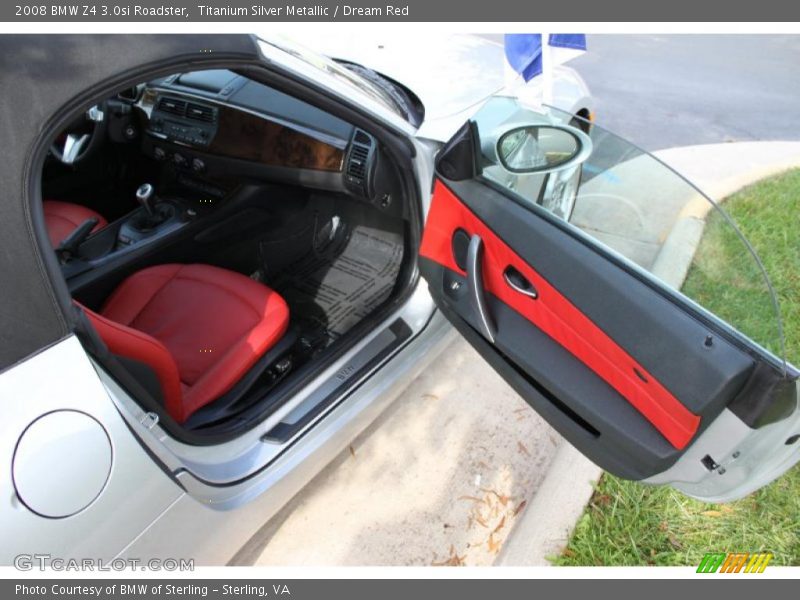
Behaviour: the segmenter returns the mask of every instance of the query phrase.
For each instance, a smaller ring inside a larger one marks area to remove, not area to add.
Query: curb
[[[539,488],[504,545],[494,564],[498,566],[551,566],[548,557],[562,553],[592,494],[603,470],[590,461],[564,439]],[[800,142],[736,142],[732,143],[681,147],[655,152],[655,156],[682,175],[711,198],[724,199],[739,190],[760,180],[800,166]],[[699,195],[687,203],[662,244],[652,267],[652,273],[673,288],[680,290],[703,234],[706,216],[713,206],[704,196]],[[704,168],[710,163],[712,168]]]
[[[504,545],[494,566],[551,566],[548,557],[560,554],[565,547],[574,528],[590,499],[603,470],[592,462],[566,441],[562,440],[542,482],[518,523]]]
[[[800,142],[778,142],[736,142],[690,146],[666,149],[653,152],[654,156],[686,178],[697,188],[713,199],[724,198],[759,180],[793,168],[800,167]],[[707,206],[708,202],[703,199],[702,204]]]
[[[694,255],[702,237],[705,225],[705,219],[692,216],[683,216],[678,219],[666,238],[654,261],[651,271],[654,276],[660,279],[671,288],[680,289],[687,275],[692,263]]]
[[[655,156],[684,176],[698,189],[719,203],[736,192],[765,178],[777,175],[790,169],[800,167],[800,142],[736,142],[730,143],[673,148],[657,152]],[[699,195],[687,203],[667,236],[653,263],[652,274],[674,289],[680,289],[687,275],[704,230],[706,218],[714,206],[704,197]],[[718,161],[727,162],[738,154],[743,155],[748,159],[736,169],[731,169],[726,173],[706,173],[698,169],[698,163],[703,164],[708,156],[715,156]]]

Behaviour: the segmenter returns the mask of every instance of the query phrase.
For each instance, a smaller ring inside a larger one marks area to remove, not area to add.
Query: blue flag
[[[513,70],[521,75],[526,83],[542,72],[542,34],[506,34],[504,37],[506,57]],[[548,42],[551,47],[571,50],[570,58],[586,50],[586,38],[584,34],[550,34]],[[569,58],[565,60],[556,60],[557,64],[564,62]]]

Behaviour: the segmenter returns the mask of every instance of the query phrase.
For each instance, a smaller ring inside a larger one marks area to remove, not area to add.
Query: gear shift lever
[[[141,208],[134,211],[122,226],[120,230],[119,238],[125,246],[129,244],[123,238],[136,241],[153,234],[166,222],[176,216],[176,206],[170,202],[156,196],[154,186],[148,183],[144,183],[136,190],[135,197]]]
[[[136,201],[142,206],[146,212],[148,217],[152,219],[156,217],[153,205],[154,193],[154,187],[148,183],[143,183],[136,191]]]

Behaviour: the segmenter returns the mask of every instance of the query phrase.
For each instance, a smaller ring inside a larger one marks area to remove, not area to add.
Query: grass
[[[690,499],[670,488],[644,486],[606,474],[602,477],[564,552],[553,561],[558,565],[697,565],[707,551],[769,551],[775,554],[771,565],[800,565],[800,468],[796,467],[770,485],[741,500],[724,505],[707,504]],[[800,230],[797,218],[800,213],[800,170],[793,170],[747,187],[727,199],[724,206],[761,257],[780,301],[788,360],[800,364]],[[779,350],[776,321],[766,288],[731,227],[717,214],[711,214],[692,266],[683,287],[684,293],[731,323],[758,342],[774,351]]]

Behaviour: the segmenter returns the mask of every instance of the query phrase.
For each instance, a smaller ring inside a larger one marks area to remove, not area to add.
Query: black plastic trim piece
[[[798,408],[797,386],[794,378],[776,378],[774,370],[770,366],[759,362],[744,387],[728,407],[735,415],[751,428],[757,429],[784,419],[793,414]]]
[[[470,235],[463,229],[459,228],[453,234],[451,242],[451,248],[454,260],[456,264],[462,271],[466,272],[467,268],[467,264],[468,250],[470,242]]]
[[[439,152],[435,166],[435,172],[452,181],[462,181],[472,179],[480,174],[481,170],[478,163],[478,152],[479,136],[476,124],[472,121],[467,121]]]
[[[566,404],[548,390],[528,374],[510,357],[500,351],[495,349],[500,358],[507,362],[510,367],[516,372],[519,377],[523,379],[566,416],[590,435],[596,438],[600,437],[600,431]]]

